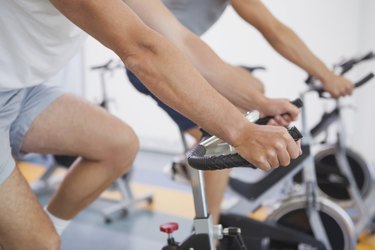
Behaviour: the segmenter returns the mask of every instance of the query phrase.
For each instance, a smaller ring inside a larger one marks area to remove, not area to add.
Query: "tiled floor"
[[[180,224],[180,229],[174,236],[179,240],[184,238],[190,233],[193,214],[193,202],[189,185],[173,182],[162,171],[163,167],[170,162],[173,156],[149,152],[140,152],[136,160],[134,169],[132,173],[132,188],[136,195],[141,195],[152,192],[154,201],[150,207],[146,203],[142,203],[130,212],[126,217],[115,220],[110,224],[106,224],[103,217],[97,210],[105,204],[108,204],[108,200],[103,200],[98,201],[78,215],[62,236],[62,250],[157,250],[161,249],[166,240],[166,235],[159,232],[159,225],[166,222],[175,221]],[[20,164],[20,168],[27,178],[31,181],[35,180],[44,170],[40,165],[28,164]],[[356,250],[375,250],[375,237],[365,237],[358,246]],[[106,192],[104,196],[106,198],[118,199],[118,193],[114,192]],[[41,195],[39,198],[44,205],[48,200],[48,195]]]

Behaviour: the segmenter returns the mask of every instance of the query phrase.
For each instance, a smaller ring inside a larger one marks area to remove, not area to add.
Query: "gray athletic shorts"
[[[11,174],[15,167],[15,163],[14,159],[20,159],[24,154],[21,150],[23,139],[35,118],[39,116],[51,103],[59,97],[64,94],[64,91],[58,87],[44,84],[39,85],[27,88],[7,91],[0,91],[0,184],[2,184]]]

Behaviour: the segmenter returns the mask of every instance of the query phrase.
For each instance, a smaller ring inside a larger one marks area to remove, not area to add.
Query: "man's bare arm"
[[[197,36],[184,27],[168,9],[164,5],[160,0],[124,0],[140,17],[147,25],[164,36],[179,48],[187,57],[211,85],[235,105],[243,110],[252,110],[257,109],[268,115],[275,115],[283,113],[291,113],[294,120],[298,114],[298,110],[294,107],[286,100],[282,103],[275,103],[270,99],[265,97],[261,90],[259,91],[261,84],[257,79],[247,72],[226,63],[218,57],[208,45]],[[272,109],[272,113],[268,112]]]
[[[326,90],[330,92],[335,97],[343,95],[351,94],[352,90],[352,83],[344,78],[336,75],[326,67],[326,66],[320,59],[316,57],[299,37],[288,27],[275,18],[272,14],[263,4],[260,0],[232,0],[232,6],[241,17],[250,24],[257,28],[274,49],[286,58],[300,67],[310,74],[319,79],[323,84]]]
[[[284,128],[269,126],[259,126],[248,123],[235,106],[213,89],[183,55],[183,54],[168,41],[145,25],[129,8],[122,0],[52,0],[53,4],[67,17],[77,25],[111,49],[122,59],[126,66],[138,76],[153,93],[166,103],[191,119],[204,128],[236,147],[239,153],[246,159],[255,165],[263,169],[268,169],[282,165],[287,165],[292,158],[296,158],[300,153],[297,145]]]
[[[231,143],[235,141],[236,135],[231,134],[230,130],[225,131],[225,127],[235,126],[234,122],[228,126],[216,126],[212,121],[223,121],[222,112],[234,115],[230,120],[239,122],[239,127],[243,126],[246,122],[236,108],[214,90],[171,43],[149,28],[133,13],[129,7],[120,0],[52,0],[53,4],[66,16],[84,30],[114,51],[124,61],[125,65],[137,75],[146,85],[154,93],[168,104],[177,110],[187,115],[203,127],[210,128],[212,133],[219,134]]]

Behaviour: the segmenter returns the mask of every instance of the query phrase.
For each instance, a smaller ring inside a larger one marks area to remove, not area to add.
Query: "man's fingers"
[[[353,84],[349,84],[347,89],[347,93],[350,95],[354,94],[353,93],[354,85]]]
[[[273,118],[272,120],[271,118],[267,124],[268,125],[275,126],[279,125],[275,119]]]
[[[300,154],[301,147],[300,149],[300,144],[296,143],[292,137],[285,128],[285,132],[283,135],[286,141],[286,147],[288,152],[291,159],[296,159]]]
[[[275,120],[278,124],[279,125],[283,126],[287,126],[290,122],[287,121],[286,118],[287,117],[289,116],[287,115],[282,116],[278,115],[279,116],[275,116],[274,120],[275,118]]]
[[[292,108],[293,112],[290,112],[290,117],[291,115],[292,120],[296,120],[298,116],[300,111],[298,107],[297,109],[297,107],[293,105],[293,110]]]
[[[267,160],[272,168],[273,169],[279,167],[280,165],[278,157],[277,151],[273,150],[275,149],[270,149],[269,151],[268,149],[267,156]]]
[[[301,140],[299,140],[296,142],[298,147],[299,147],[300,151],[299,149],[299,155],[302,155],[303,152],[301,146]]]
[[[288,125],[293,121],[292,117],[288,114],[284,114],[283,116],[282,114],[282,118],[289,124],[286,125]]]
[[[299,145],[293,140],[292,141],[288,141],[287,149],[289,153],[291,159],[295,159],[300,155],[301,151],[301,149]]]
[[[289,165],[290,163],[290,157],[287,151],[285,149],[283,150],[278,152],[278,160],[280,164],[280,166],[284,166],[285,167]]]
[[[272,169],[272,168],[270,164],[266,158],[265,156],[261,156],[258,160],[254,165],[258,168],[263,169],[261,170],[268,171]]]

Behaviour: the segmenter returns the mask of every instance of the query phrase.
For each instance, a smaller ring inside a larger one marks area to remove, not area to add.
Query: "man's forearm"
[[[222,96],[212,88],[177,48],[164,38],[143,24],[122,1],[114,0],[91,1],[87,0],[54,0],[53,3],[61,12],[84,30],[117,53],[120,58],[124,61],[125,65],[139,77],[151,91],[166,103],[212,133],[220,137],[231,144],[235,144],[244,127],[248,127],[248,122],[236,108]]]
[[[320,59],[316,57],[300,38],[289,28],[281,24],[277,30],[275,34],[270,37],[265,36],[265,37],[274,49],[279,53],[285,58],[297,65],[303,69],[311,75],[323,81],[325,81],[330,77],[332,73]]]
[[[225,98],[221,95],[210,85],[206,81],[184,56],[181,52],[176,49],[172,44],[164,41],[154,51],[157,53],[151,55],[147,55],[147,58],[142,57],[136,67],[130,68],[146,85],[152,92],[167,104],[196,122],[202,127],[207,129],[212,133],[216,135],[220,135],[223,139],[233,144],[237,135],[232,134],[234,128],[241,128],[237,131],[241,131],[242,123],[247,123],[240,112]],[[147,64],[141,63],[141,61],[147,61]],[[234,124],[235,121],[239,121],[239,124]],[[232,121],[224,121],[227,119]],[[168,51],[168,54],[163,52]],[[218,124],[213,123],[218,122]]]
[[[332,72],[325,66],[321,60],[316,57],[299,37],[289,28],[276,19],[272,14],[260,0],[232,0],[232,4],[237,13],[247,22],[260,31],[265,38],[275,50],[288,60],[299,66],[307,72],[312,75],[323,81],[332,76]]]
[[[147,25],[165,37],[181,50],[185,55],[212,86],[234,104],[241,109],[246,110],[257,109],[264,98],[260,93],[253,89],[253,85],[259,85],[259,81],[250,75],[236,70],[231,66],[227,64],[202,40],[196,35],[185,28],[160,1],[124,0],[131,6]]]
[[[211,48],[198,37],[190,33],[186,35],[184,41],[176,44],[190,60],[193,64],[211,85],[220,93],[235,105],[244,110],[250,110],[259,109],[265,101],[265,98],[263,94],[264,91],[262,83],[251,74],[245,70],[225,63]]]

